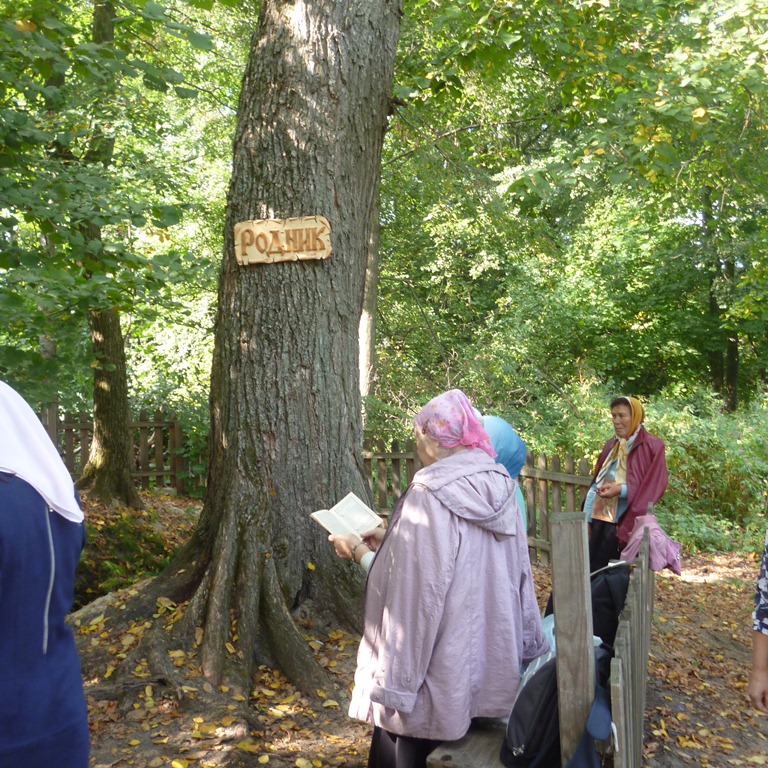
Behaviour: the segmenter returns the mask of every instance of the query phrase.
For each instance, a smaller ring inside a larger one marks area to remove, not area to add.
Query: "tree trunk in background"
[[[88,489],[90,494],[107,503],[115,501],[138,510],[144,506],[131,478],[132,448],[125,349],[119,313],[116,309],[94,308],[87,313],[94,358],[94,392],[93,435],[88,460],[76,485],[78,489]],[[92,38],[94,45],[114,44],[115,9],[111,2],[98,0],[93,7]],[[107,167],[112,163],[114,140],[108,128],[95,124],[84,163],[97,163]],[[101,228],[93,222],[82,227],[85,243],[102,240]]]
[[[211,446],[208,493],[196,537],[205,571],[185,617],[186,625],[205,627],[201,653],[204,672],[213,681],[250,674],[257,646],[302,688],[311,691],[326,679],[289,613],[308,599],[349,621],[359,620],[362,576],[351,564],[335,557],[324,530],[308,517],[313,510],[335,503],[351,490],[368,498],[362,463],[361,407],[358,366],[358,335],[369,246],[377,223],[380,156],[389,111],[394,62],[402,10],[400,0],[312,0],[299,4],[265,0],[261,4],[258,30],[252,41],[239,107],[220,282],[211,389]],[[325,215],[331,226],[332,255],[329,259],[237,266],[234,255],[234,225],[245,220]],[[237,649],[234,655],[224,650],[227,641]]]
[[[717,241],[717,220],[713,210],[712,190],[706,186],[701,192],[702,206],[702,246],[708,274],[708,325],[712,335],[707,344],[706,351],[708,361],[710,384],[717,393],[722,396],[724,392],[725,383],[724,360],[724,349],[720,305],[718,298],[718,285],[722,277]]]
[[[732,413],[736,411],[738,404],[738,382],[739,360],[739,337],[737,331],[731,330],[728,335],[726,354],[725,385],[725,403],[727,411]]]
[[[732,413],[736,410],[738,403],[739,344],[739,333],[735,328],[731,328],[727,331],[726,338],[725,363],[725,404],[727,411]],[[736,285],[736,265],[734,256],[730,253],[726,260],[724,271],[727,282],[727,289],[731,304]]]
[[[88,488],[90,494],[108,502],[116,500],[136,509],[141,509],[143,504],[131,478],[132,446],[128,405],[127,377],[125,353],[119,314],[116,310],[95,310],[87,313],[93,350],[96,362],[93,372],[94,380],[94,409],[93,434],[88,461],[76,485],[78,489]]]

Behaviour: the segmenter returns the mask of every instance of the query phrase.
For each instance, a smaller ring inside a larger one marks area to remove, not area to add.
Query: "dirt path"
[[[169,697],[162,687],[147,678],[140,666],[135,670],[136,686],[119,704],[104,695],[116,661],[138,640],[147,624],[137,621],[129,631],[112,629],[107,622],[96,621],[80,630],[78,641],[83,659],[92,735],[91,765],[100,768],[161,768],[270,766],[274,768],[323,768],[327,766],[364,767],[370,731],[366,725],[349,720],[346,711],[353,670],[357,638],[336,628],[315,626],[309,619],[303,629],[334,682],[318,697],[309,698],[294,690],[275,670],[262,666],[250,691],[215,689],[200,677],[194,653],[172,652],[173,663],[182,670],[187,684],[183,702]],[[685,560],[683,578],[665,574],[657,575],[646,718],[646,731],[643,768],[678,768],[684,766],[768,766],[768,720],[748,708],[745,691],[750,659],[750,616],[758,562],[735,556],[709,556]],[[537,568],[535,574],[542,604],[549,592],[549,572]],[[117,592],[112,598],[118,603],[126,596]]]
[[[751,658],[751,617],[755,581],[759,566],[757,560],[734,556],[718,555],[685,560],[682,578],[664,573],[656,576],[655,605],[647,696],[644,762],[649,768],[675,768],[683,766],[739,766],[768,765],[768,720],[750,708],[745,693]]]

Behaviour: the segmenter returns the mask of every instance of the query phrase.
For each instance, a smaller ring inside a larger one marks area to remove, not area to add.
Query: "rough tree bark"
[[[88,459],[77,482],[77,489],[89,488],[90,494],[108,503],[115,500],[135,509],[143,509],[143,504],[131,478],[132,444],[129,428],[130,422],[125,348],[118,311],[114,309],[94,308],[88,311],[88,321],[95,363],[93,371],[94,395],[93,434]],[[93,6],[92,39],[96,45],[110,45],[114,43],[116,10],[110,0],[97,0]],[[114,138],[96,122],[87,151],[81,161],[85,164],[99,164],[107,168],[112,162],[114,151]],[[101,227],[89,222],[81,226],[85,242],[102,241]]]
[[[87,313],[93,351],[96,363],[93,369],[94,391],[93,433],[88,460],[76,484],[78,489],[88,488],[90,494],[108,503],[114,500],[136,509],[144,508],[131,476],[132,442],[130,436],[130,425],[125,351],[119,314],[116,310],[92,310]]]
[[[367,495],[361,460],[362,439],[358,368],[358,329],[362,308],[368,248],[377,222],[380,157],[389,112],[394,61],[402,11],[399,0],[284,3],[269,0],[263,4],[243,83],[234,148],[233,173],[229,193],[211,388],[211,451],[209,489],[200,529],[210,532],[211,557],[206,582],[204,606],[195,605],[204,617],[203,669],[213,681],[222,678],[232,609],[238,618],[239,646],[247,657],[259,638],[286,672],[305,690],[314,689],[316,673],[308,647],[287,614],[308,597],[336,606],[337,614],[350,620],[359,616],[359,574],[334,556],[322,530],[308,516],[314,509],[334,503],[350,490]],[[238,267],[234,258],[233,228],[241,220],[323,215],[331,224],[333,254],[329,259]]]
[[[354,624],[359,620],[362,576],[358,568],[334,555],[324,530],[308,517],[313,510],[333,504],[351,490],[368,496],[362,465],[361,405],[358,369],[358,329],[362,309],[368,249],[377,223],[380,156],[389,112],[395,54],[402,11],[401,0],[304,0],[297,3],[263,0],[244,78],[237,123],[220,280],[211,391],[211,447],[207,497],[195,535],[173,564],[128,605],[122,616],[145,616],[159,594],[189,605],[170,633],[157,626],[145,638],[140,653],[154,661],[158,678],[171,675],[162,646],[196,645],[202,669],[210,681],[245,689],[257,659],[277,664],[302,690],[312,693],[329,682],[290,613],[300,607],[332,611],[341,623]],[[234,224],[252,219],[283,218],[322,215],[330,222],[333,253],[329,259],[238,266],[234,253]]]
[[[359,330],[360,394],[364,398],[372,394],[373,390],[375,363],[375,347],[378,275],[378,227],[376,227],[369,246],[365,280],[364,298]]]

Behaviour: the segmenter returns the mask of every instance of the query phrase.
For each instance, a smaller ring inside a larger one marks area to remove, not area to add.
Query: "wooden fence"
[[[130,424],[133,442],[132,474],[138,487],[146,488],[174,488],[180,495],[205,486],[204,462],[190,462],[184,451],[184,435],[179,421],[157,409],[152,417],[145,410],[140,413],[138,419]],[[78,414],[67,414],[61,419],[54,407],[40,413],[41,420],[73,478],[77,478],[82,471],[89,454],[93,431],[91,416],[82,412]]]
[[[654,592],[654,576],[649,567],[649,532],[646,528],[642,545],[630,577],[629,587],[614,646],[615,655],[611,662],[610,680],[612,717],[616,727],[616,746],[612,768],[635,768],[642,764],[643,729],[645,708],[648,656],[649,658]]]
[[[541,455],[535,458],[530,453],[518,479],[523,491],[526,502],[528,540],[532,558],[545,565],[549,565],[551,548],[549,525],[551,516],[562,513],[576,512],[581,509],[582,500],[591,482],[590,468],[587,459],[583,458],[577,463],[573,458]],[[388,448],[380,441],[376,443],[365,442],[363,454],[365,472],[376,510],[385,516],[389,514],[421,465],[413,441],[402,444],[396,441]]]

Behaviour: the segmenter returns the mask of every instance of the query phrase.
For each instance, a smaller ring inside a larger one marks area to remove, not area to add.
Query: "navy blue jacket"
[[[88,764],[88,723],[80,665],[73,634],[65,619],[73,604],[75,571],[85,539],[84,525],[69,521],[49,509],[40,494],[28,483],[13,475],[0,473],[0,693],[0,768],[51,768],[85,768]]]

